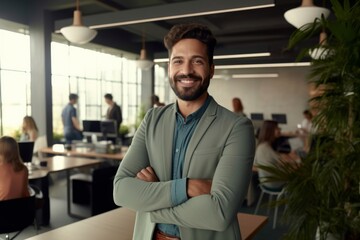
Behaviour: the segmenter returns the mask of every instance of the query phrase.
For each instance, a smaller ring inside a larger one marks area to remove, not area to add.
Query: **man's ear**
[[[212,79],[214,75],[214,71],[215,65],[213,64],[211,64],[210,69],[210,79]]]

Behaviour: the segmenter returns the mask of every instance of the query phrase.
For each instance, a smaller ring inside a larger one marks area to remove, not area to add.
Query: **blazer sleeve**
[[[255,149],[255,142],[253,126],[249,120],[245,118],[239,118],[232,130],[226,142],[222,156],[221,156],[213,177],[212,186],[210,195],[203,195],[192,198],[182,204],[175,207],[152,211],[150,214],[152,222],[159,223],[174,224],[183,227],[197,228],[218,231],[223,231],[234,221],[239,205],[245,197],[252,173],[252,167]],[[196,159],[191,160],[196,162]]]
[[[172,207],[171,194],[171,181],[159,182],[146,182],[135,178],[137,173],[142,169],[150,166],[148,153],[146,143],[146,132],[149,116],[152,110],[150,110],[146,115],[135,135],[131,145],[120,165],[114,179],[114,186],[113,195],[114,201],[117,205],[126,207],[138,211],[150,211]]]

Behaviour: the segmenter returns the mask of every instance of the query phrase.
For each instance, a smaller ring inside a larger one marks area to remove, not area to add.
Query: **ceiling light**
[[[272,68],[279,67],[298,67],[309,66],[312,64],[309,62],[297,62],[295,63],[278,63],[260,64],[248,64],[230,65],[215,65],[215,69],[234,69],[253,68],[267,68],[274,67]]]
[[[137,67],[143,70],[148,70],[154,66],[154,62],[148,59],[147,58],[145,46],[145,39],[143,35],[142,40],[142,48],[140,52],[140,60],[139,58],[136,62]]]
[[[291,9],[285,12],[284,16],[287,21],[291,24],[297,28],[300,28],[306,24],[311,23],[313,23],[317,18],[320,19],[323,15],[326,19],[329,16],[330,12],[328,9],[321,7],[314,6],[313,1],[314,0],[302,0],[302,2],[301,6],[293,9]]]
[[[311,58],[316,60],[320,59],[324,59],[328,56],[329,56],[331,51],[323,46],[327,45],[326,44],[327,35],[325,31],[322,31],[320,34],[320,41],[319,39],[320,46],[316,48],[312,49],[309,50],[309,54],[311,57]]]
[[[216,14],[234,12],[241,11],[258,9],[263,8],[273,7],[276,5],[274,4],[262,4],[264,5],[259,5],[247,7],[231,8],[218,10],[198,12],[191,13],[185,14],[177,14],[179,15],[172,14],[168,16],[147,18],[145,19],[140,19],[124,21],[111,23],[104,24],[92,25],[92,29],[105,28],[128,25],[135,24],[158,21],[174,19],[190,17],[209,15]]]
[[[271,53],[269,52],[264,52],[262,53],[256,53],[240,54],[222,55],[216,55],[212,58],[219,60],[217,59],[226,59],[243,58],[261,57],[264,57],[271,56]],[[157,63],[167,62],[170,60],[167,58],[160,58],[158,59],[154,59],[154,62]]]
[[[214,59],[226,59],[241,58],[245,58],[260,57],[264,57],[269,56],[272,54],[269,52],[265,52],[263,53],[256,53],[240,54],[224,55],[218,55],[214,56]]]
[[[74,11],[73,20],[73,25],[61,28],[60,31],[69,42],[80,44],[84,44],[91,41],[97,34],[97,31],[89,28],[85,26],[83,26],[81,17],[81,13],[79,10],[79,0],[76,0],[76,10]]]
[[[246,78],[244,79],[249,78],[275,78],[279,77],[279,74],[277,73],[264,73],[262,74],[234,74],[233,73],[232,78]]]

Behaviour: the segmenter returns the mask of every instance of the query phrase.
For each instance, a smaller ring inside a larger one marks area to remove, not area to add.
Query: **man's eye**
[[[195,59],[193,62],[196,64],[203,64],[203,60],[201,59]]]

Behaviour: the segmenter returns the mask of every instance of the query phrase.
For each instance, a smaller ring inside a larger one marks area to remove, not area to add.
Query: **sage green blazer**
[[[237,211],[246,194],[251,176],[255,149],[254,130],[250,120],[245,117],[240,117],[217,104],[212,98],[211,102],[200,120],[188,146],[184,162],[183,177],[203,179],[212,179],[211,195],[203,195],[192,198],[180,205],[174,206],[171,200],[171,184],[173,140],[175,125],[175,103],[159,108],[154,108],[148,111],[141,125],[137,131],[125,157],[121,163],[114,180],[114,200],[117,205],[129,208],[137,211],[133,240],[151,240],[156,223],[176,224],[179,228],[182,240],[237,240],[241,239],[237,217]],[[135,178],[136,173],[150,165],[154,170],[160,181],[150,183]]]

